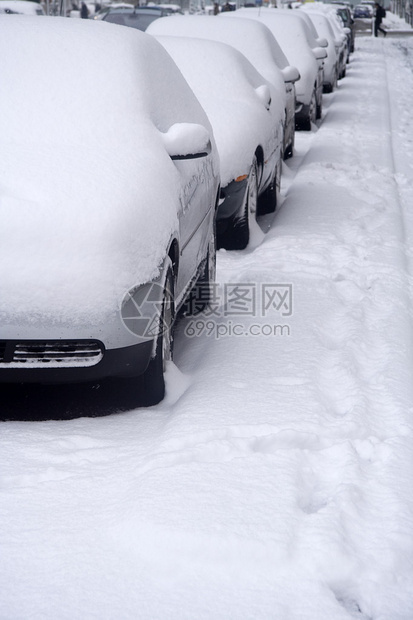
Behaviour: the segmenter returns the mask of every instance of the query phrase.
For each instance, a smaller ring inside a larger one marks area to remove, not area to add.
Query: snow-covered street
[[[167,398],[158,406],[99,417],[38,421],[3,421],[0,439],[0,619],[7,620],[411,620],[413,616],[413,150],[413,38],[359,38],[344,79],[334,93],[324,96],[323,119],[316,130],[296,134],[296,155],[283,166],[282,206],[266,236],[257,230],[251,247],[242,252],[219,252],[217,303],[210,316],[181,320],[176,338],[176,367],[169,369]],[[68,412],[65,398],[61,398],[62,416]]]

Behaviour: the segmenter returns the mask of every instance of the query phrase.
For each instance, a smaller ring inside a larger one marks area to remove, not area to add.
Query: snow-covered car
[[[297,15],[300,11],[246,8],[236,11],[237,16],[261,22],[269,29],[283,51],[289,62],[299,70],[300,79],[295,82],[297,105],[297,110],[295,116],[296,128],[310,131],[312,122],[321,117],[322,105],[323,75],[322,61],[327,55],[325,48],[319,45],[325,41],[314,39],[305,24],[303,18]]]
[[[352,14],[351,8],[346,4],[340,4],[337,2],[328,4],[336,9],[337,14],[343,22],[344,26],[350,30],[349,37],[350,42],[349,45],[349,52],[353,54],[355,47],[355,23]]]
[[[138,31],[89,20],[0,16],[0,54],[2,58],[2,87],[0,91],[0,367],[0,382],[56,382],[96,381],[108,377],[128,377],[138,400],[152,405],[164,395],[164,369],[172,354],[172,329],[175,316],[195,281],[209,282],[215,273],[215,213],[219,197],[219,158],[208,117],[173,61],[156,39]]]
[[[294,140],[295,94],[294,82],[300,77],[297,69],[288,65],[288,61],[268,29],[263,24],[259,24],[253,21],[240,20],[233,16],[234,12],[224,12],[212,20],[201,15],[189,16],[175,16],[169,20],[158,20],[149,26],[148,33],[158,35],[193,37],[217,41],[230,45],[243,54],[266,80],[272,84],[275,89],[273,100],[273,106],[277,105],[280,117],[284,123],[283,149],[286,156],[290,156],[293,151]]]
[[[324,61],[323,91],[327,93],[333,92],[337,84],[340,70],[339,56],[341,48],[341,42],[337,41],[330,21],[326,15],[320,12],[314,11],[308,11],[308,15],[316,28],[318,33],[328,41],[327,56]]]
[[[217,234],[218,246],[228,249],[244,249],[249,242],[250,226],[254,226],[253,219],[261,212],[275,211],[281,176],[282,150],[282,120],[279,115],[272,85],[263,78],[240,52],[232,47],[215,41],[182,37],[171,37],[159,36],[158,39],[175,61],[206,112],[212,125],[221,163],[221,198],[217,213]]]
[[[45,16],[45,12],[39,2],[28,0],[0,0],[0,14],[17,14]]]
[[[345,27],[341,19],[334,8],[321,2],[306,3],[302,8],[304,13],[311,17],[312,13],[320,13],[327,17],[333,30],[335,38],[335,46],[338,57],[339,70],[338,75],[339,80],[340,79],[346,76],[346,65],[349,59],[351,43],[351,30]]]

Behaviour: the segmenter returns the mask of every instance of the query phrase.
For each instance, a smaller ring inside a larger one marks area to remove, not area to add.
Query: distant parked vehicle
[[[323,92],[328,93],[333,92],[337,84],[340,69],[339,62],[339,58],[340,48],[339,44],[336,40],[332,26],[326,15],[315,11],[309,11],[308,14],[319,34],[328,40],[328,49],[327,47],[328,56],[324,60]]]
[[[336,9],[337,15],[342,19],[344,26],[350,29],[350,34],[349,38],[350,40],[349,45],[349,49],[350,53],[353,53],[355,48],[355,25],[351,10],[349,6],[345,4],[331,3]]]
[[[369,5],[363,5],[359,4],[361,5],[356,5],[354,8],[353,15],[354,19],[371,19],[373,15],[373,12]]]
[[[156,37],[172,57],[188,82],[207,114],[213,128],[221,164],[221,198],[217,213],[217,230],[218,246],[228,249],[244,249],[249,241],[251,227],[260,211],[272,211],[276,209],[281,177],[282,147],[282,120],[273,86],[261,76],[244,56],[231,46],[215,41],[182,37]]]
[[[296,128],[306,130],[311,130],[311,124],[321,117],[322,106],[323,74],[322,60],[326,58],[327,53],[325,48],[319,47],[320,42],[327,45],[327,41],[315,40],[305,22],[308,17],[299,15],[300,11],[296,10],[250,9],[240,9],[235,13],[241,17],[256,20],[264,23],[271,32],[291,64],[299,69],[300,79],[295,83],[297,103],[297,108],[295,116]]]
[[[334,32],[335,44],[336,51],[338,58],[338,79],[342,79],[346,74],[346,66],[349,55],[350,40],[348,37],[350,29],[344,27],[343,23],[337,14],[336,10],[330,6],[319,2],[304,4],[301,11],[309,16],[320,13],[327,18]]]

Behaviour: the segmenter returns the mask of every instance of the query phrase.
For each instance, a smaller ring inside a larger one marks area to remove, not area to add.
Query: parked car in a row
[[[0,17],[0,52],[3,57],[0,129],[0,381],[53,383],[102,380],[117,377],[134,392],[138,403],[150,405],[162,400],[165,389],[164,374],[173,353],[174,320],[190,295],[198,312],[208,303],[215,275],[215,248],[242,249],[248,245],[251,231],[260,215],[274,211],[278,204],[283,160],[294,155],[295,128],[310,130],[322,114],[322,91],[329,52],[334,66],[335,47],[347,37],[338,22],[324,33],[317,30],[317,20],[306,11],[246,9],[210,16],[156,16],[143,32],[130,24],[130,12],[149,17],[152,9],[117,8],[101,15],[128,16],[128,20],[61,20],[5,14]],[[333,22],[330,11],[325,18]]]
[[[241,18],[258,21],[267,27],[280,46],[290,63],[298,68],[300,75],[300,79],[296,81],[295,85],[297,105],[295,117],[296,129],[311,130],[311,124],[321,117],[322,109],[323,67],[323,60],[327,55],[326,49],[320,46],[320,41],[315,38],[305,22],[305,14],[298,15],[298,11],[246,8],[237,11],[235,15]],[[325,41],[321,40],[321,44],[326,45]]]
[[[152,404],[163,398],[165,365],[171,357],[173,321],[189,290],[200,280],[205,284],[214,279],[215,251],[215,214],[219,199],[219,160],[212,129],[206,114],[171,57],[154,38],[137,31],[94,21],[0,15],[0,54],[3,59],[0,126],[0,382],[58,382],[96,381],[108,377],[126,377],[140,402]]]
[[[275,211],[281,175],[281,162],[284,156],[292,154],[294,141],[295,92],[294,83],[299,77],[298,70],[287,65],[287,60],[269,31],[265,27],[250,20],[228,19],[209,19],[203,16],[180,16],[165,20],[158,20],[152,23],[147,32],[153,35],[167,35],[186,39],[188,50],[192,50],[191,54],[178,54],[169,42],[168,48],[177,64],[204,105],[212,125],[217,132],[218,149],[221,157],[221,201],[217,215],[218,246],[228,249],[244,249],[248,243],[250,226],[256,215]],[[229,44],[240,53],[229,62],[228,53],[222,45],[216,46],[216,52],[210,45],[208,55],[203,47],[193,48],[193,38]],[[241,94],[241,77],[243,73],[254,86],[255,90],[246,107],[245,93]],[[206,96],[203,82],[208,85]],[[252,107],[254,99],[260,105]],[[214,59],[213,64],[207,56]]]

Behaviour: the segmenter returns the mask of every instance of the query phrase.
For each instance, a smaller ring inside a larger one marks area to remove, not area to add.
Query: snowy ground
[[[284,202],[268,235],[245,252],[219,254],[219,279],[222,285],[233,283],[263,302],[261,284],[274,294],[264,316],[249,316],[250,302],[238,300],[237,316],[226,315],[222,306],[202,324],[181,323],[177,340],[177,370],[171,372],[168,399],[160,406],[95,418],[40,422],[12,421],[2,423],[0,451],[0,619],[18,620],[411,620],[413,616],[413,351],[412,343],[413,205],[413,123],[410,109],[413,96],[413,39],[359,38],[346,76],[335,93],[325,97],[324,117],[318,130],[297,136],[297,155],[284,169]],[[284,326],[284,334],[251,336],[251,325]],[[223,332],[237,323],[247,335],[224,337]],[[193,328],[202,333],[199,337],[184,337]],[[68,408],[62,397],[62,414]]]

